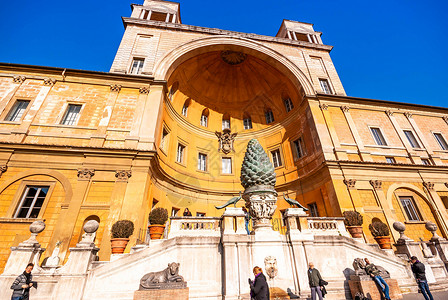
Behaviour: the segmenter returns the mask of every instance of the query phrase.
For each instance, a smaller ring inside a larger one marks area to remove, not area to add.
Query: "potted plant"
[[[148,226],[150,234],[150,238],[153,239],[160,239],[163,234],[165,227],[165,223],[167,222],[168,218],[168,213],[166,209],[164,208],[159,208],[161,207],[153,209],[150,213],[148,220],[150,225]]]
[[[343,214],[344,219],[345,218],[344,222],[346,226],[347,229],[353,238],[362,238],[362,234],[363,232],[362,227],[363,221],[363,217],[359,212],[353,211],[347,211],[343,212]]]
[[[390,239],[388,226],[386,224],[379,221],[375,221],[369,225],[369,229],[371,232],[374,238],[379,245],[381,249],[392,249]]]
[[[134,225],[132,221],[126,220],[120,220],[113,224],[111,231],[111,246],[112,254],[122,254],[124,251],[129,241],[129,237],[133,234],[134,230]]]

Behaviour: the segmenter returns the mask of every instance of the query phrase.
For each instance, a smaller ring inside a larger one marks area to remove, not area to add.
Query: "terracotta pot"
[[[390,238],[390,236],[377,236],[379,237],[374,237],[374,238],[379,245],[381,249],[392,249]]]
[[[129,241],[129,238],[112,238],[111,241],[111,246],[112,254],[123,254],[124,251]]]
[[[346,227],[350,234],[353,238],[362,238],[362,235],[363,231],[362,226],[346,226]]]
[[[165,225],[150,225],[148,226],[150,234],[150,239],[160,239],[164,233]]]

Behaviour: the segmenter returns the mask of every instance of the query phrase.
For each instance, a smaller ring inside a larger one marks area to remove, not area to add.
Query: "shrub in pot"
[[[113,224],[111,231],[111,246],[112,254],[122,254],[124,251],[129,241],[129,237],[133,234],[134,230],[134,225],[132,221],[126,220],[120,220]]]
[[[162,237],[165,227],[165,223],[167,222],[168,218],[168,211],[164,208],[154,208],[150,213],[148,219],[150,225],[147,227],[149,227],[150,237],[152,239],[159,239]]]
[[[371,232],[374,238],[377,242],[379,245],[381,249],[392,249],[389,235],[390,233],[388,226],[386,224],[379,221],[374,221],[369,225],[369,229]]]
[[[343,214],[344,219],[345,218],[344,222],[346,226],[347,229],[353,238],[362,238],[362,232],[363,217],[359,212],[353,211],[347,211],[343,212]]]

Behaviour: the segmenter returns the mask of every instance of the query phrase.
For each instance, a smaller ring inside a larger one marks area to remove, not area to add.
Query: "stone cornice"
[[[164,29],[180,31],[191,31],[195,32],[208,34],[213,35],[224,35],[240,37],[259,41],[276,43],[289,45],[290,46],[309,48],[322,50],[330,52],[334,46],[327,45],[317,44],[301,41],[292,40],[284,38],[260,35],[251,33],[245,33],[226,30],[189,25],[175,23],[171,23],[133,18],[124,17],[122,19],[126,28],[127,24],[141,25]]]
[[[328,167],[333,168],[337,168],[344,167],[354,169],[360,168],[366,170],[376,169],[396,171],[397,170],[412,170],[414,171],[423,170],[426,172],[432,172],[436,173],[443,172],[447,172],[448,166],[431,165],[409,164],[396,163],[394,164],[383,162],[367,162],[363,161],[333,160],[326,160],[325,163]]]

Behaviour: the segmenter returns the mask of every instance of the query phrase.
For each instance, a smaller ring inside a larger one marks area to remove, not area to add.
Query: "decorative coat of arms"
[[[235,152],[233,145],[234,144],[234,140],[237,135],[237,133],[231,133],[231,130],[226,128],[221,132],[216,131],[215,133],[218,138],[219,143],[218,152],[221,151],[225,154],[227,154],[231,152],[231,151]]]

